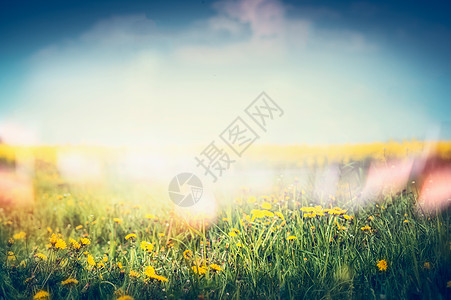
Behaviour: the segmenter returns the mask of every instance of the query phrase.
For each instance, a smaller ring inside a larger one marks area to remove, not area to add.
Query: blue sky
[[[60,143],[125,144],[205,144],[218,135],[262,91],[266,91],[286,112],[261,139],[261,143],[314,144],[382,141],[392,139],[430,138],[436,128],[441,128],[438,138],[450,139],[451,26],[447,13],[450,8],[446,2],[384,1],[366,2],[344,1],[301,1],[241,0],[237,1],[93,1],[83,4],[73,1],[2,1],[0,7],[0,136],[11,143]]]

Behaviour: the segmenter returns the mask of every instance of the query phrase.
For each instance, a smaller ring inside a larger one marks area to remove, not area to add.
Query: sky
[[[20,144],[171,145],[207,144],[214,139],[238,116],[245,116],[244,109],[263,91],[283,109],[284,115],[271,121],[266,132],[259,132],[259,144],[319,144],[364,143],[379,141],[429,138],[451,139],[451,55],[451,19],[447,17],[451,6],[445,1],[286,1],[264,0],[214,1],[77,1],[6,1],[0,3],[0,138],[9,143]]]

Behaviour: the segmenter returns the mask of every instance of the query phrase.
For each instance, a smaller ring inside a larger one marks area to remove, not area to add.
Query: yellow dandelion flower
[[[242,244],[238,242],[239,243],[236,243],[237,248],[238,247],[242,247]]]
[[[404,220],[403,223],[408,223],[409,221],[408,220]]]
[[[88,255],[87,260],[87,261],[89,265],[94,266],[96,265],[95,261],[92,255]]]
[[[81,248],[81,244],[77,242],[73,242],[75,243],[72,243],[72,247],[76,250],[79,250]]]
[[[22,231],[21,232],[14,234],[13,237],[15,240],[19,240],[27,238],[26,237],[26,233]]]
[[[49,298],[49,293],[46,291],[41,290],[39,291],[34,295],[33,299],[38,300],[44,300]]]
[[[287,238],[288,240],[292,240],[297,239],[297,237],[292,235]]]
[[[118,262],[117,265],[119,269],[122,269],[123,267],[121,262]]]
[[[132,270],[129,272],[129,276],[132,278],[139,278],[140,276],[141,275],[137,272]]]
[[[263,214],[266,216],[271,218],[274,217],[274,213],[270,211],[266,210],[263,210]]]
[[[269,202],[264,202],[265,203],[262,203],[261,207],[263,208],[261,209],[269,210],[273,207],[272,206]]]
[[[121,224],[123,222],[122,219],[118,218],[113,218],[113,221],[118,224]]]
[[[155,272],[155,270],[152,266],[148,266],[146,269],[145,274],[150,278],[156,279],[156,280],[164,282],[169,280],[163,276],[159,275],[158,276]]]
[[[54,245],[56,244],[58,240],[58,237],[54,232],[49,239],[51,244]]]
[[[142,241],[140,246],[143,250],[148,251],[152,251],[154,247],[153,244],[150,243],[146,241]]]
[[[164,237],[165,235],[165,233],[159,233],[158,236],[160,237]]]
[[[7,254],[8,255],[7,258],[9,261],[13,261],[17,259],[16,258],[14,252],[10,251],[8,251]]]
[[[339,209],[335,209],[330,212],[334,215],[341,215],[346,213],[346,210]]]
[[[155,274],[155,270],[152,266],[148,266],[145,271],[145,275],[149,277],[150,277]]]
[[[203,267],[193,266],[192,269],[195,273],[199,275],[206,274],[207,270],[205,267]]]
[[[315,208],[313,207],[302,207],[299,209],[303,212],[311,212],[315,211]]]
[[[104,262],[107,262],[108,261],[108,257],[106,256],[104,256],[103,259]]]
[[[97,267],[99,268],[103,268],[104,267],[104,263],[103,262],[99,262],[98,264],[97,262]]]
[[[76,225],[76,230],[79,230],[83,228],[83,225],[78,225],[77,227]]]
[[[367,225],[363,227],[361,227],[362,232],[363,231],[371,231],[371,227]]]
[[[429,270],[431,266],[429,262],[425,262],[423,266],[424,268],[425,269]]]
[[[87,238],[81,238],[80,240],[81,244],[86,245],[88,245],[92,242]]]
[[[62,285],[74,285],[78,284],[78,280],[77,280],[73,278],[69,278],[61,282]]]
[[[255,203],[257,200],[258,199],[254,196],[250,196],[249,198],[248,196],[247,202],[250,203]]]
[[[305,217],[312,218],[316,217],[317,214],[313,212],[309,213],[304,214]]]
[[[53,230],[49,227],[47,227],[47,232],[49,233],[53,233]]]
[[[274,217],[274,214],[271,212],[266,210],[262,210],[254,209],[251,211],[252,217],[251,222],[253,222],[256,218],[258,219],[266,217],[264,216],[270,217]]]
[[[8,245],[11,246],[13,245],[15,241],[14,240],[13,238],[9,238],[8,241]]]
[[[69,238],[69,242],[70,242],[73,249],[78,250],[81,248],[81,244],[79,243],[75,240],[71,238]]]
[[[240,234],[240,231],[238,229],[234,228],[232,228],[231,231],[236,233],[239,234]]]
[[[380,271],[386,271],[388,267],[387,261],[383,259],[384,260],[380,260],[377,262],[377,266]]]
[[[155,275],[157,274],[151,276],[151,278],[152,278],[162,282],[166,282],[169,280],[165,277],[160,275]]]
[[[341,215],[347,220],[352,220],[353,218],[353,216],[351,216],[344,214],[345,215]]]
[[[63,250],[67,247],[66,242],[62,239],[58,239],[55,245],[55,248]]]
[[[41,253],[38,253],[34,255],[36,257],[44,261],[48,260],[47,259],[47,256]]]
[[[215,264],[210,264],[210,268],[214,270],[220,272],[218,271],[222,271],[222,269],[219,265]]]
[[[125,236],[125,240],[127,240],[131,238],[136,238],[137,236],[138,235],[131,233],[133,234],[129,234]]]
[[[118,296],[117,300],[133,300],[135,299],[131,296],[127,295],[124,295],[119,297]]]
[[[232,237],[235,237],[236,235],[236,233],[232,231],[233,232],[229,232],[228,235]]]
[[[192,251],[188,249],[189,250],[185,250],[183,253],[184,258],[187,259],[191,259],[193,257],[193,253]]]

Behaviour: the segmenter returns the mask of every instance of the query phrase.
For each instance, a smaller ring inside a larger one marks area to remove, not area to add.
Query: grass
[[[215,219],[195,218],[183,218],[175,214],[173,209],[162,201],[148,200],[148,195],[138,187],[70,185],[43,167],[34,179],[36,204],[28,208],[3,208],[0,213],[0,298],[28,299],[41,294],[52,299],[114,299],[128,296],[138,299],[222,298],[282,299],[398,299],[402,298],[449,299],[451,295],[450,214],[446,211],[433,215],[424,215],[416,206],[417,195],[414,188],[396,196],[387,195],[363,207],[351,209],[346,207],[347,199],[333,199],[334,205],[325,204],[321,207],[312,195],[312,188],[304,187],[306,191],[282,189],[279,193],[265,195],[244,193],[234,200],[226,197],[228,203],[220,206]],[[141,246],[142,242],[150,242],[149,250]],[[91,243],[83,245],[82,238],[88,239]],[[61,283],[71,278],[76,280],[71,283]],[[58,239],[67,243],[64,249]]]

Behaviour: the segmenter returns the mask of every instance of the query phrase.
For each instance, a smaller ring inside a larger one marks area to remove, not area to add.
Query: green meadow
[[[78,184],[65,182],[51,163],[40,163],[33,179],[34,201],[32,205],[3,205],[0,214],[0,298],[9,299],[288,299],[449,299],[451,295],[451,263],[450,210],[433,213],[423,212],[417,205],[419,191],[414,181],[398,194],[385,193],[361,205],[352,205],[346,193],[317,199],[311,185],[301,185],[293,178],[288,178],[273,192],[261,193],[238,187],[228,195],[222,193],[215,216],[180,214],[161,188],[161,195],[153,194],[140,184]]]

